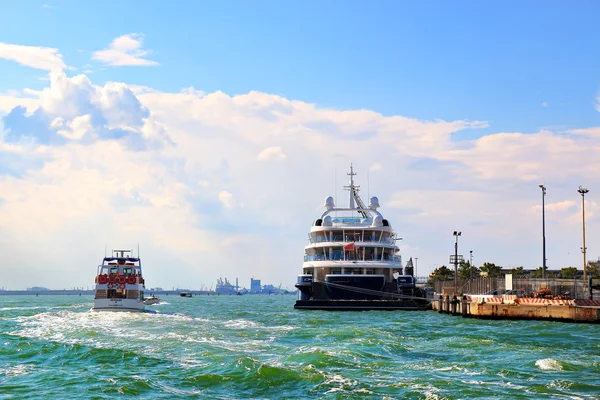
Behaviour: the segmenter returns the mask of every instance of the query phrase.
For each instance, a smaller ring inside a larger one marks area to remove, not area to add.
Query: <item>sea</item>
[[[103,399],[126,398],[153,399],[600,399],[600,325],[536,321],[478,320],[446,315],[431,311],[378,311],[344,312],[297,310],[293,308],[295,297],[290,295],[194,296],[190,298],[163,295],[161,304],[149,306],[145,313],[92,312],[92,296],[63,295],[47,296],[0,296],[0,399]]]

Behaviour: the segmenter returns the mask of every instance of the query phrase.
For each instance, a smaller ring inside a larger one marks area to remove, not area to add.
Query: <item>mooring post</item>
[[[452,306],[451,305],[452,312],[451,312],[454,317],[457,313],[457,303],[458,303],[456,295],[454,295],[451,302]]]
[[[443,296],[441,295],[439,295],[438,302],[438,312],[441,313],[443,312]]]
[[[462,300],[461,307],[462,317],[465,318],[467,317],[467,296],[465,295],[462,296]]]
[[[445,299],[445,312],[449,314],[450,312],[450,297],[448,294]]]

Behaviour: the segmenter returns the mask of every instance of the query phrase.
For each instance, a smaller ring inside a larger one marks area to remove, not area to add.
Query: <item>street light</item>
[[[543,254],[542,275],[542,279],[545,279],[546,259],[546,249],[545,228],[545,201],[546,189],[544,185],[540,183],[539,187],[541,188],[542,192],[542,216],[543,250]]]
[[[587,269],[586,255],[585,232],[585,202],[584,200],[585,194],[589,192],[589,190],[579,185],[578,193],[580,193],[582,197],[582,243],[583,265],[583,269],[584,275],[583,273],[584,285],[584,293],[588,291],[587,284]]]
[[[452,236],[455,236],[455,241],[454,268],[454,286],[455,294],[459,293],[458,292],[458,283],[457,278],[458,272],[457,274],[458,264],[458,251],[457,253],[458,247],[458,237],[462,235],[460,231],[454,231]]]
[[[415,270],[414,268],[415,281],[418,280],[417,270],[418,258],[419,257],[415,257]]]
[[[471,250],[469,251],[470,255],[469,261],[470,271],[470,278],[472,281],[472,274],[474,269],[473,266],[473,250]]]

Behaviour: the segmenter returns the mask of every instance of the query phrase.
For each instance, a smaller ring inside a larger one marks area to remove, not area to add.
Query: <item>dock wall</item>
[[[517,298],[513,296],[464,296],[460,299],[440,296],[432,305],[433,310],[442,313],[465,317],[491,319],[516,319],[549,320],[571,322],[600,323],[600,300],[558,300],[523,298]]]

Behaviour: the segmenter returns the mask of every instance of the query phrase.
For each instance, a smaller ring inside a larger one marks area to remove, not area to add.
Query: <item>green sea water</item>
[[[153,312],[139,313],[91,312],[92,296],[0,296],[0,399],[102,399],[125,398],[158,399],[558,399],[600,399],[600,325],[531,321],[487,321],[448,316],[433,312],[393,311],[339,312],[293,310],[294,296],[195,296],[191,298],[163,297],[163,304],[147,307]]]

